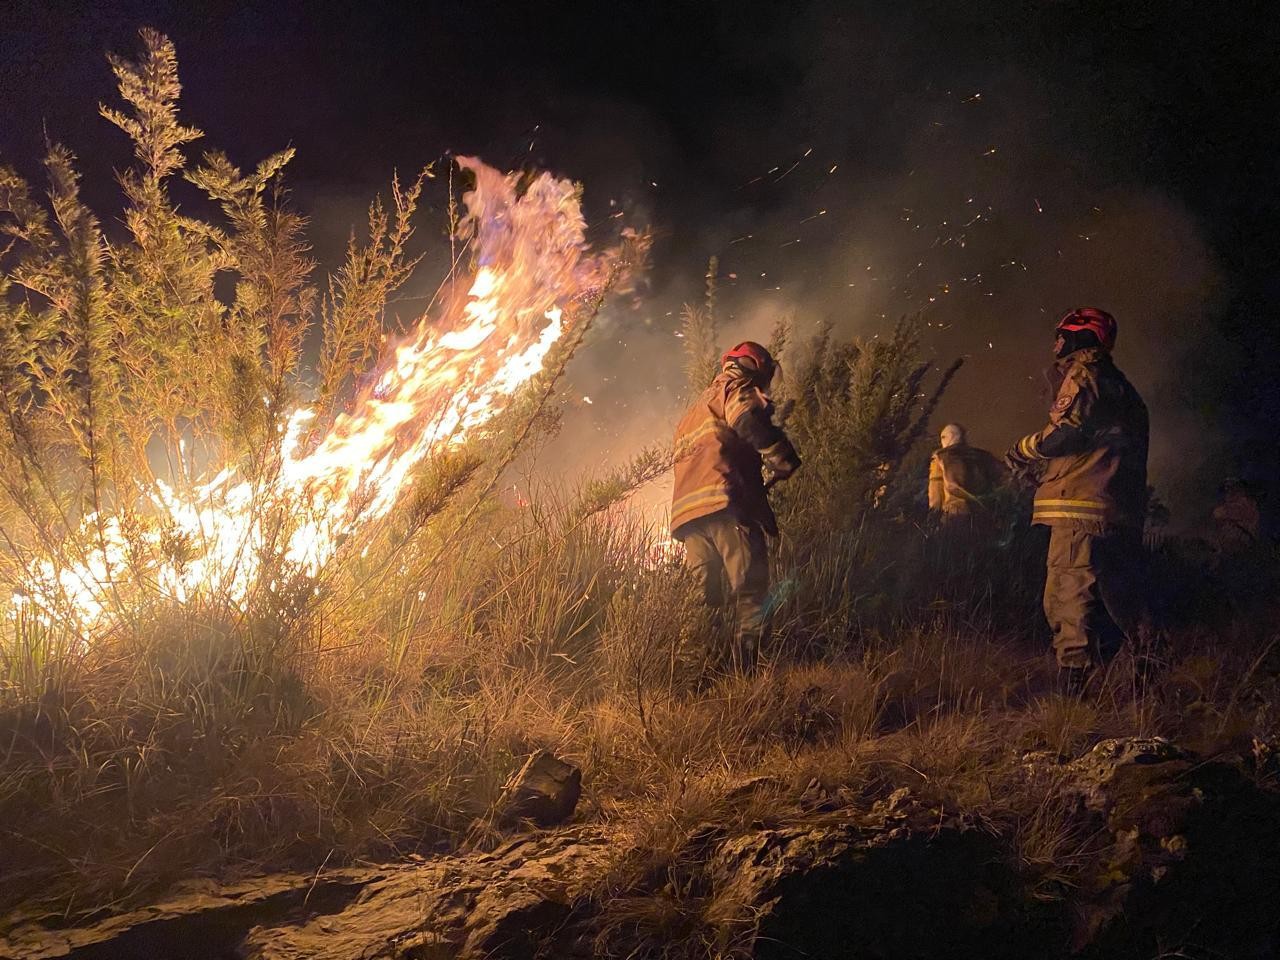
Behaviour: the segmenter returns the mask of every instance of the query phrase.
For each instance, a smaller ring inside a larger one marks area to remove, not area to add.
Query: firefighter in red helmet
[[[1057,324],[1054,369],[1058,385],[1046,427],[1021,439],[1005,458],[1012,471],[1037,481],[1032,522],[1050,527],[1044,607],[1053,634],[1054,650],[1068,690],[1079,691],[1092,668],[1107,661],[1138,625],[1144,605],[1141,570],[1141,537],[1147,502],[1148,413],[1142,399],[1111,359],[1118,329],[1114,317],[1098,308],[1087,307],[1069,311]]]
[[[763,469],[768,468],[771,483],[791,476],[801,463],[785,433],[773,422],[773,407],[767,392],[777,366],[766,348],[749,340],[734,347],[722,356],[721,371],[680,420],[675,433],[675,476],[671,514],[672,536],[684,543],[686,563],[699,579],[707,604],[718,611],[723,601],[723,582],[727,579],[736,613],[734,664],[738,670],[752,670],[768,628],[766,605],[769,582],[768,537],[777,536],[776,520],[769,503]]]

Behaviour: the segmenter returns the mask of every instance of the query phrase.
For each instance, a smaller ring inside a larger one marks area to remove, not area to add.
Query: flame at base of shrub
[[[473,158],[459,158],[459,165],[473,174],[477,185],[462,197],[467,213],[460,226],[477,266],[464,295],[448,298],[396,347],[370,387],[317,439],[312,434],[313,409],[297,409],[289,418],[267,470],[250,479],[228,467],[184,495],[158,480],[150,500],[110,515],[89,514],[59,556],[28,563],[26,582],[14,598],[17,614],[70,621],[85,638],[106,631],[140,590],[160,599],[187,603],[203,598],[237,606],[263,577],[320,571],[348,536],[391,511],[426,458],[478,434],[542,368],[544,359],[566,332],[574,303],[599,295],[616,269],[617,255],[589,253],[576,185],[544,173],[525,183],[518,174],[503,174]]]

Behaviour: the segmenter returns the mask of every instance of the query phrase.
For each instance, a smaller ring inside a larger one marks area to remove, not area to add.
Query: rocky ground
[[[636,855],[618,827],[597,824],[539,828],[578,788],[574,771],[548,758],[524,772],[509,801],[524,814],[524,831],[496,849],[374,866],[263,877],[228,886],[192,885],[151,906],[66,929],[50,918],[10,918],[0,955],[16,958],[232,958],[337,960],[701,955],[764,958],[1031,957],[1273,957],[1280,947],[1280,792],[1274,788],[1275,751],[1256,742],[1251,756],[1201,759],[1162,739],[1106,740],[1075,761],[1030,753],[1024,776],[1045,788],[1046,802],[1067,804],[1069,828],[1092,853],[1086,868],[1067,880],[1012,857],[1009,843],[983,818],[931,806],[902,788],[866,807],[815,782],[795,796],[767,776],[735,786],[736,791],[777,797],[776,814],[735,830],[708,822],[658,871],[623,870]]]

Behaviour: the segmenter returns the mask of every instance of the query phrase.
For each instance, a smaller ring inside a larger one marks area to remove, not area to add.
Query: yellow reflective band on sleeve
[[[1035,506],[1074,508],[1105,510],[1107,506],[1105,502],[1097,500],[1037,498],[1033,501]]]
[[[1039,458],[1040,456],[1036,434],[1032,434],[1023,438],[1018,444],[1018,451],[1025,457],[1033,459]]]
[[[671,529],[675,530],[687,523],[698,518],[726,509],[730,506],[730,498],[727,494],[711,495],[699,501],[686,503],[678,510],[673,509],[670,520]]]
[[[721,421],[709,416],[707,420],[693,430],[677,439],[675,445],[678,454],[683,452],[706,437],[715,433],[720,429]]]
[[[1093,521],[1106,521],[1109,510],[1108,505],[1102,501],[1083,499],[1044,498],[1033,501],[1032,523],[1041,523],[1056,520]]]
[[[727,503],[729,499],[727,487],[717,484],[700,488],[679,498],[673,502],[671,510],[673,516],[721,500]]]

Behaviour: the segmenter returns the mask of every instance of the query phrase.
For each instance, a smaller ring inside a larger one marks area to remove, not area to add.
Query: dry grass
[[[1104,736],[1165,734],[1209,751],[1240,743],[1275,701],[1265,636],[1234,649],[1208,648],[1202,632],[1177,634],[1154,681],[1139,689],[1129,660],[1120,659],[1097,695],[1081,703],[1058,696],[1040,645],[947,626],[921,605],[921,626],[851,638],[817,658],[776,660],[754,678],[717,677],[706,652],[718,643],[680,567],[653,556],[643,530],[565,509],[513,517],[496,514],[463,543],[446,575],[428,573],[407,605],[379,596],[348,611],[347,643],[315,645],[313,631],[264,647],[193,617],[156,629],[144,647],[132,639],[52,661],[41,685],[8,684],[0,717],[0,817],[5,825],[3,898],[11,906],[41,889],[44,906],[74,914],[145,894],[181,876],[428,852],[492,835],[491,809],[504,781],[532,750],[547,747],[583,766],[587,788],[581,816],[605,819],[630,836],[629,876],[679,869],[672,859],[707,822],[733,830],[795,813],[795,798],[812,780],[855,803],[904,787],[945,806],[985,814],[1014,840],[1028,869],[1043,872],[1045,890],[1064,888],[1090,840],[1073,835],[1051,791],[1029,794],[1020,761],[1028,751],[1073,756]],[[705,935],[677,903],[652,902],[630,924],[686,927],[685,940]],[[29,655],[7,658],[12,672],[38,667]],[[767,777],[745,792],[735,786]]]

